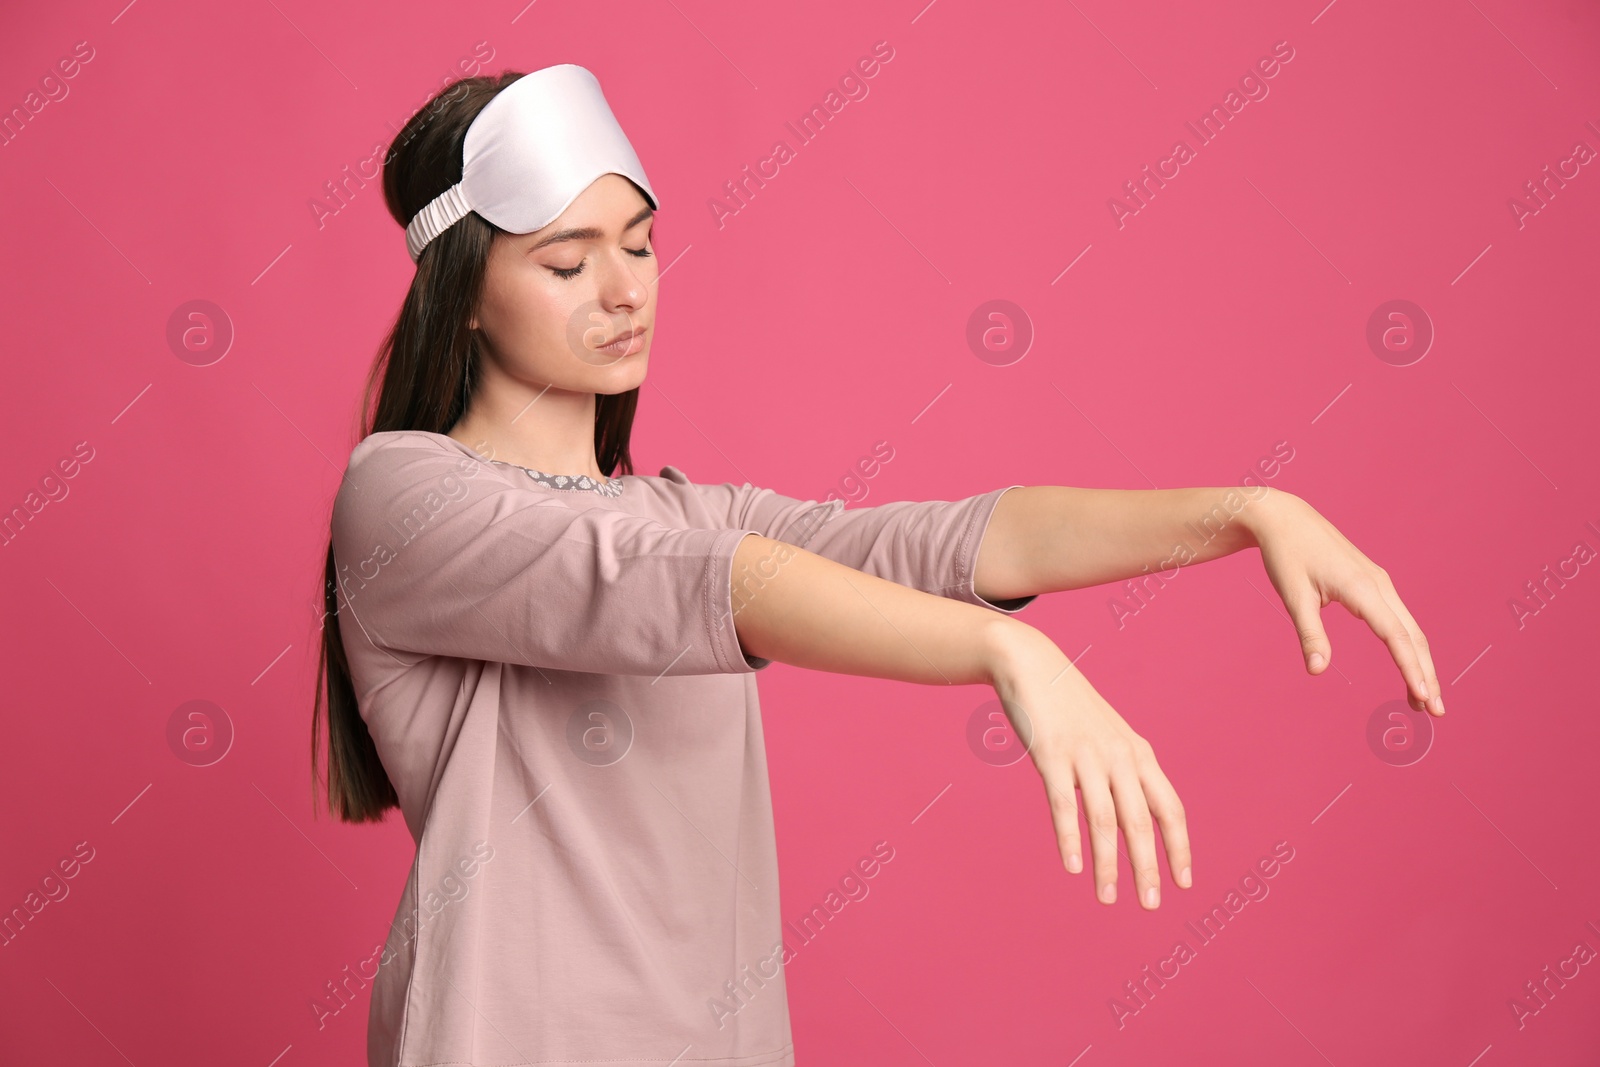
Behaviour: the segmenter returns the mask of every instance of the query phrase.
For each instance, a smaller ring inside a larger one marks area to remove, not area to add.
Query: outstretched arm
[[[1204,562],[1256,545],[1256,525],[1288,495],[1267,487],[1203,487],[1160,490],[1128,490],[1026,485],[1004,494],[996,505],[977,564],[975,580],[979,594],[992,599],[1087,587],[1156,572],[1171,572],[1178,566]]]
[[[1002,599],[1088,586],[1154,573],[1169,577],[1178,567],[1208,561],[1248,547],[1260,548],[1264,567],[1294,622],[1308,673],[1325,671],[1332,652],[1320,619],[1320,608],[1336,600],[1368,625],[1386,646],[1406,681],[1411,706],[1417,710],[1444,715],[1442,696],[1427,639],[1401,599],[1388,575],[1302,498],[1263,485],[1157,490],[1118,490],[1026,485],[1006,493],[997,502],[974,569],[974,589],[985,599]]]
[[[974,564],[989,527],[996,501],[1025,487],[1008,486],[954,500],[892,501],[871,506],[847,508],[845,500],[820,501],[789,496],[749,483],[691,483],[679,469],[670,467],[662,472],[687,485],[702,501],[714,525],[750,531],[800,547],[851,568],[919,590],[1016,615],[1032,601],[1032,596],[984,598],[974,587]]]
[[[1169,865],[1179,887],[1191,886],[1189,844],[1183,807],[1148,744],[1095,690],[1053,642],[1035,628],[995,610],[913,589],[857,570],[792,545],[752,533],[744,536],[733,554],[731,606],[738,641],[745,655],[824,671],[937,685],[990,684],[1044,781],[1061,856],[1068,872],[1083,870],[1076,791],[1081,791],[1092,848],[1098,899],[1107,904],[1116,901],[1118,826],[1126,838],[1138,899],[1146,909],[1159,906],[1159,867],[1152,828],[1159,822]]]

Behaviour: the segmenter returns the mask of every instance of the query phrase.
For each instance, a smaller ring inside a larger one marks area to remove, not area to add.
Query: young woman
[[[1099,901],[1116,900],[1119,825],[1143,908],[1160,902],[1155,823],[1177,886],[1192,885],[1184,809],[1150,748],[1044,634],[1013,617],[1038,595],[1166,570],[1190,523],[1214,525],[1215,537],[1177,562],[1191,564],[1255,546],[1297,629],[1309,672],[1321,673],[1331,653],[1318,610],[1337,599],[1386,642],[1418,710],[1445,711],[1425,639],[1386,574],[1299,497],[1258,486],[1149,491],[1007,486],[958,501],[895,502],[856,510],[731,483],[697,483],[671,465],[652,477],[632,473],[629,432],[655,333],[659,267],[651,240],[656,199],[626,151],[617,170],[579,179],[557,217],[530,232],[508,232],[475,212],[432,218],[412,247],[418,270],[368,383],[363,432],[336,500],[323,586],[329,806],[345,821],[375,820],[398,806],[418,847],[387,941],[373,951],[370,1064],[606,1064],[611,1067],[792,1064],[774,834],[755,674],[776,660],[818,670],[926,684],[992,686],[1042,776],[1066,870],[1083,869],[1080,792]],[[556,68],[456,82],[401,131],[383,177],[389,211],[404,226],[466,187],[489,139],[466,134],[487,104],[528,76],[525,94],[559,108]],[[561,164],[562,136],[547,132],[523,145]]]

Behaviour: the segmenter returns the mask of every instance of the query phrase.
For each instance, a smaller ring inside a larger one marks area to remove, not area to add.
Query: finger
[[[1110,905],[1116,901],[1117,863],[1117,816],[1108,778],[1102,773],[1081,773],[1078,780],[1088,830],[1098,898],[1103,903]]]
[[[1303,585],[1294,593],[1285,597],[1284,601],[1300,640],[1303,656],[1308,672],[1314,675],[1320,673],[1331,659],[1331,647],[1322,625],[1320,611],[1322,604],[1320,596],[1310,585]]]
[[[1066,869],[1071,873],[1080,873],[1083,868],[1081,839],[1079,829],[1075,787],[1070,769],[1061,774],[1054,785],[1047,779],[1043,779],[1060,852]]]
[[[1387,574],[1381,573],[1380,583],[1386,600],[1405,626],[1422,667],[1430,695],[1429,708],[1435,716],[1444,714],[1442,693],[1427,639],[1395,589]]]
[[[1136,898],[1146,910],[1154,910],[1159,904],[1159,868],[1154,837],[1154,825],[1135,766],[1131,753],[1126,761],[1112,770],[1111,785],[1132,868]]]
[[[1191,854],[1185,811],[1176,791],[1156,761],[1153,752],[1141,768],[1141,780],[1148,807],[1160,828],[1167,855],[1169,868],[1177,885],[1183,888],[1192,887]]]
[[[1389,607],[1376,581],[1364,579],[1353,587],[1341,600],[1350,612],[1366,623],[1388,648],[1404,679],[1411,694],[1413,708],[1424,713],[1431,694],[1419,659],[1408,631],[1396,613]]]

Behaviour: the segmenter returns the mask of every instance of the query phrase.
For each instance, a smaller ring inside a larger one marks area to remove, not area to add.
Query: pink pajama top
[[[795,1062],[784,980],[775,834],[755,674],[772,662],[742,653],[732,620],[731,557],[749,532],[785,541],[869,574],[1010,614],[1034,598],[991,603],[977,596],[972,577],[983,533],[1004,487],[959,501],[896,502],[846,511],[843,501],[801,501],[747,484],[695,484],[676,468],[593,483],[487,460],[444,434],[402,430],[372,434],[354,449],[332,514],[340,629],[361,712],[417,847],[374,977],[367,1038],[369,1067],[564,1065],[594,1067],[744,1067]]]

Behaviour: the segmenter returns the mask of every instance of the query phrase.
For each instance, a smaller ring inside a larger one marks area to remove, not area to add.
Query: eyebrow
[[[526,250],[533,251],[555,243],[576,240],[599,240],[606,236],[605,231],[594,227],[582,227],[561,230],[541,240]],[[653,209],[647,204],[623,226],[623,232],[627,231],[654,214]]]

